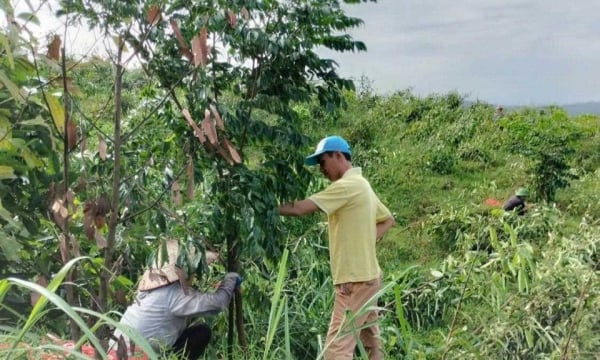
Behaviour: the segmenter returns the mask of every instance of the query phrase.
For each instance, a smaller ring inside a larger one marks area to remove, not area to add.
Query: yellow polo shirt
[[[380,276],[381,271],[376,256],[376,224],[392,216],[390,211],[381,202],[372,189],[368,181],[363,177],[361,168],[355,167],[346,171],[342,177],[329,185],[326,189],[309,197],[328,217],[330,263],[334,285],[350,282],[359,282],[373,280]]]

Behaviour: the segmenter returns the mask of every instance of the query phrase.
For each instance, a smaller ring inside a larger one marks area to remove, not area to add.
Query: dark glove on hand
[[[225,275],[225,280],[229,280],[227,282],[231,281],[233,284],[233,289],[239,288],[240,284],[242,283],[243,279],[238,273],[232,272],[230,272]]]
[[[238,275],[237,279],[236,277],[236,282],[235,287],[236,289],[240,287],[242,282],[244,281],[243,277]]]

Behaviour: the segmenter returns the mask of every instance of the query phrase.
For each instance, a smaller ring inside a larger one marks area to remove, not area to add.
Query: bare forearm
[[[295,207],[295,202],[290,202],[292,203],[286,203],[279,206],[278,210],[280,215],[287,216],[297,216],[301,215],[298,212],[298,208]]]
[[[377,228],[377,235],[376,239],[378,240],[382,238],[387,232],[395,223],[395,221],[393,217],[391,217],[381,222],[377,223],[376,230]]]
[[[318,208],[311,200],[305,199],[306,200],[297,201],[283,204],[278,207],[279,214],[285,216],[299,216],[307,214],[314,212],[318,210]]]

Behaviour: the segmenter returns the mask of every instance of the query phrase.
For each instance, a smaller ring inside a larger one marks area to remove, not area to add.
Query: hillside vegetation
[[[600,322],[596,311],[600,304],[599,255],[600,236],[599,153],[600,119],[591,116],[569,117],[562,108],[527,109],[495,118],[492,105],[481,103],[466,106],[458,94],[436,95],[420,98],[405,90],[384,98],[367,92],[346,92],[347,109],[327,114],[319,105],[297,105],[296,111],[313,143],[326,134],[343,134],[353,146],[354,165],[362,167],[374,188],[396,216],[397,224],[381,243],[378,252],[387,283],[377,303],[382,309],[382,336],[389,359],[594,359],[600,348]],[[316,215],[305,219],[281,219],[286,234],[278,235],[287,255],[275,261],[260,257],[244,263],[244,300],[251,357],[319,359],[333,297],[329,273],[324,218]],[[486,205],[485,199],[506,200],[519,186],[527,186],[532,194],[529,213],[520,217]],[[210,347],[207,359],[222,357],[228,345],[224,336]],[[37,317],[40,337],[46,330],[61,334],[61,329]],[[327,185],[318,172],[314,172],[308,193]],[[227,332],[225,317],[211,320],[216,334]],[[136,273],[132,273],[127,292],[133,294]],[[312,145],[297,150],[300,157],[312,151]],[[122,311],[124,303],[112,303],[113,310]],[[218,267],[208,277],[225,270]]]
[[[419,98],[404,90],[388,97],[375,96],[368,93],[349,98],[349,108],[329,127],[315,132],[315,138],[330,133],[343,134],[354,146],[354,165],[362,166],[374,187],[395,214],[398,223],[381,245],[380,258],[388,279],[400,285],[395,296],[386,294],[380,304],[390,305],[400,298],[403,306],[396,304],[394,326],[402,331],[393,347],[405,358],[539,359],[544,358],[594,359],[600,350],[599,321],[593,310],[600,304],[600,290],[598,245],[600,241],[600,157],[597,150],[600,143],[600,120],[593,116],[569,117],[562,108],[522,109],[495,119],[492,105],[481,103],[465,106],[459,94],[437,95]],[[528,213],[521,217],[486,205],[486,199],[506,200],[520,185],[529,188],[532,194]]]
[[[324,47],[337,51],[363,51],[366,45],[343,34],[362,22],[344,14],[337,0],[257,1],[182,2],[140,3],[123,1],[67,1],[59,12],[90,23],[116,42],[109,58],[70,59],[58,35],[49,38],[44,52],[26,25],[40,22],[36,14],[14,14],[10,1],[0,7],[12,19],[0,32],[0,172],[0,359],[65,357],[63,343],[71,344],[77,359],[93,346],[101,355],[126,306],[134,301],[137,281],[167,238],[177,239],[182,247],[196,250],[194,261],[178,265],[196,270],[193,285],[210,292],[225,272],[236,271],[244,276],[243,291],[237,290],[227,313],[204,319],[215,333],[204,359],[321,359],[334,296],[328,259],[326,219],[320,214],[299,218],[282,218],[276,210],[280,203],[304,197],[328,184],[317,169],[302,164],[322,136],[339,133],[353,146],[353,164],[360,167],[398,222],[377,247],[386,283],[371,305],[380,307],[383,346],[388,359],[597,359],[600,352],[600,289],[598,248],[600,244],[600,119],[595,116],[570,116],[560,107],[513,110],[497,118],[489,103],[469,103],[458,93],[417,97],[407,90],[381,97],[338,76],[334,61],[320,58],[315,49]],[[522,186],[530,190],[529,211],[522,217],[496,207]],[[155,351],[138,334],[130,333],[151,359],[172,359],[173,355]],[[202,255],[207,248],[221,253],[221,261],[208,267]],[[132,67],[126,50],[134,51],[141,68]],[[367,308],[348,316],[349,324]],[[365,358],[364,349],[358,347],[356,357]]]

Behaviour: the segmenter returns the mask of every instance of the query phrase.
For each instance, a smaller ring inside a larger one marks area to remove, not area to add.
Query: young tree
[[[64,11],[80,13],[93,26],[125,39],[147,73],[158,80],[163,89],[169,92],[174,107],[166,104],[162,114],[165,124],[175,132],[183,157],[193,169],[189,174],[202,173],[208,190],[204,198],[211,209],[203,234],[217,245],[226,245],[229,270],[241,272],[243,259],[265,255],[274,258],[282,253],[281,230],[275,206],[280,200],[302,196],[311,178],[302,165],[302,149],[312,142],[301,133],[299,117],[294,110],[294,104],[316,100],[330,112],[342,105],[341,90],[354,88],[352,82],[338,76],[335,61],[319,57],[318,48],[327,48],[339,51],[365,51],[365,45],[343,32],[362,23],[360,19],[346,16],[338,0],[241,1],[227,0],[200,2],[170,1],[140,2],[125,2],[117,0],[72,0],[62,2]],[[246,342],[242,320],[242,298],[238,292],[235,303],[235,311],[240,344],[244,347]],[[230,321],[230,336],[234,332]]]

